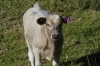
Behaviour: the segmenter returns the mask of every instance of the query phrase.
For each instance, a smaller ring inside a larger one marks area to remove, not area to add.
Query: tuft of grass
[[[63,24],[64,42],[63,50],[61,58],[61,62],[62,66],[88,66],[92,65],[96,66],[100,66],[100,56],[100,34],[100,14],[99,9],[100,1],[98,0],[93,1],[89,0],[60,0],[58,1],[54,0],[44,1],[38,0],[38,1],[43,8],[44,9],[50,12],[56,12],[60,14],[65,16],[67,15],[71,17],[71,21],[67,24]],[[23,25],[22,21],[22,17],[26,10],[33,6],[33,4],[37,1],[31,0],[0,0],[0,66],[30,66],[30,63],[28,59],[27,52],[27,48],[24,37]],[[51,66],[52,62],[43,59],[42,62],[43,62],[43,66]]]

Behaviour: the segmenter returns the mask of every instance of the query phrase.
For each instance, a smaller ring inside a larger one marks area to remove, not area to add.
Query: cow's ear
[[[46,19],[47,18],[41,17],[37,19],[37,23],[40,25],[42,25],[46,23]]]
[[[66,16],[68,17],[64,16],[61,16],[61,19],[63,23],[68,23],[70,21],[70,17]]]

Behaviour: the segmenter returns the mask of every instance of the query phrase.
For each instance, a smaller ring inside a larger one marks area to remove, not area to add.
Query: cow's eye
[[[47,22],[46,26],[50,26]]]

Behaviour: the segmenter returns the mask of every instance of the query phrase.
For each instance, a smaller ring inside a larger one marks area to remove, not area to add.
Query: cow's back
[[[47,17],[50,15],[45,11],[43,10],[37,5],[27,10],[23,17],[23,21],[24,29],[25,33],[24,31],[25,35],[25,36],[28,41],[30,45],[33,44],[34,41],[34,46],[37,46],[39,40],[42,40],[39,38],[43,37],[42,38],[44,37],[43,41],[44,40],[46,40],[44,36],[41,36],[41,28],[44,27],[38,24],[37,23],[37,19],[41,17]]]

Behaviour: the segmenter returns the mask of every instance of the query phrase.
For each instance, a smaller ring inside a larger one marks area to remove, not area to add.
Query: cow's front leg
[[[53,62],[53,66],[61,66],[60,63],[60,55],[55,57],[54,56]]]
[[[42,66],[40,53],[39,49],[34,47],[33,50],[33,51],[35,58],[35,66]]]

